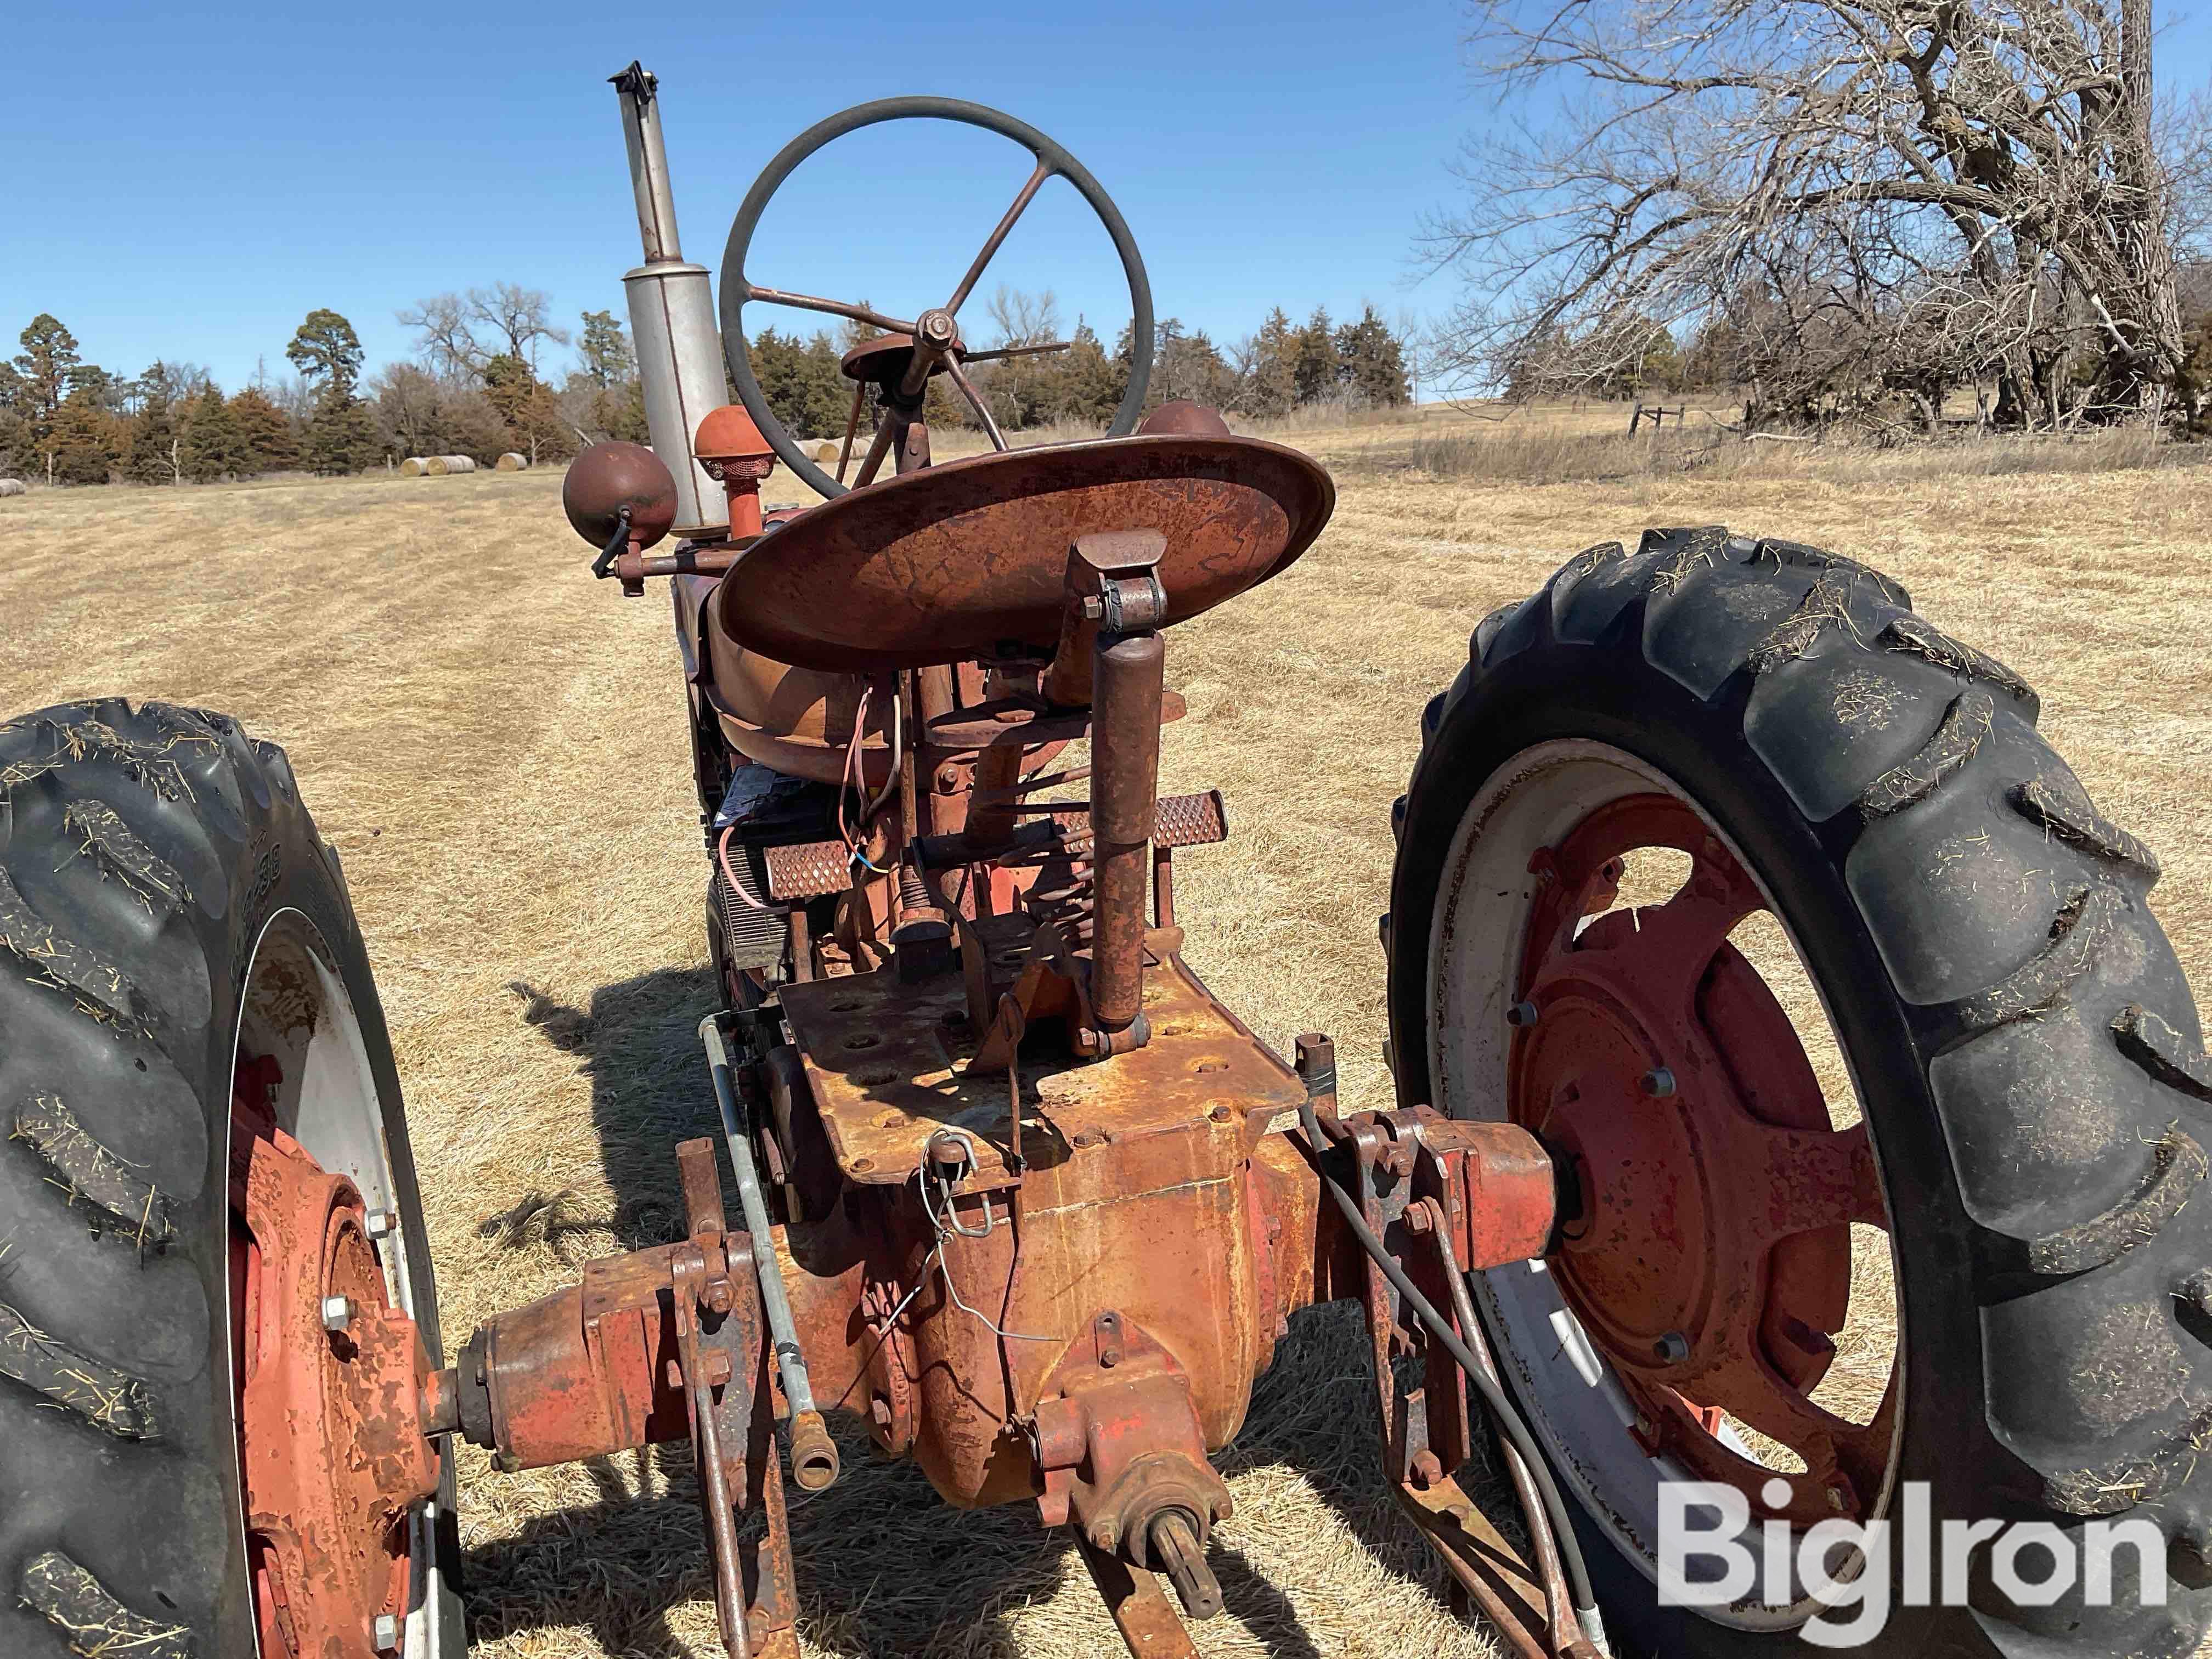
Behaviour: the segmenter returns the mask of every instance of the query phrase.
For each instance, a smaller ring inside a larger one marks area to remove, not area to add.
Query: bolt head
[[[1688,1358],[1689,1346],[1682,1333],[1671,1331],[1663,1334],[1654,1345],[1656,1357],[1662,1362],[1669,1364],[1679,1364]]]
[[[1826,1488],[1826,1495],[1831,1508],[1838,1511],[1844,1510],[1847,1503],[1846,1494],[1841,1486],[1832,1486]]]
[[[379,1239],[390,1236],[397,1230],[398,1218],[395,1212],[388,1209],[373,1209],[366,1212],[365,1222],[366,1231],[370,1237]]]
[[[398,1621],[394,1614],[384,1613],[376,1616],[373,1627],[374,1645],[379,1652],[397,1650],[399,1638]]]
[[[1654,1098],[1667,1098],[1676,1094],[1677,1084],[1672,1071],[1663,1066],[1648,1071],[1640,1080],[1640,1087],[1644,1094]]]
[[[1534,1025],[1540,1018],[1540,1010],[1533,1002],[1524,1000],[1516,1002],[1507,1009],[1505,1018],[1509,1025],[1515,1028],[1524,1028]]]
[[[1094,1547],[1103,1551],[1112,1551],[1115,1541],[1114,1530],[1109,1523],[1102,1522],[1094,1528],[1090,1535]]]
[[[1404,1214],[1405,1224],[1408,1231],[1417,1236],[1425,1236],[1432,1231],[1433,1218],[1426,1202],[1417,1202],[1408,1206]]]
[[[320,1316],[323,1327],[327,1332],[334,1334],[344,1332],[349,1328],[356,1313],[356,1305],[351,1298],[341,1295],[323,1297],[320,1306]]]

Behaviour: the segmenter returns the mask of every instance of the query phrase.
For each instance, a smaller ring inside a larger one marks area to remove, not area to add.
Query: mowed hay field
[[[220,708],[289,749],[323,830],[341,849],[390,1015],[422,1168],[450,1345],[483,1316],[556,1288],[583,1258],[667,1237],[677,1226],[672,1146],[715,1123],[693,1027],[713,1002],[702,922],[704,878],[665,592],[624,602],[562,520],[556,472],[38,494],[0,503],[0,717],[69,698],[119,693]],[[2007,659],[2044,695],[2043,726],[2106,812],[2148,840],[2166,864],[2154,902],[2194,979],[2212,984],[2212,853],[2199,796],[2212,761],[2212,472],[2189,466],[2038,472],[2042,459],[1979,447],[1840,457],[1767,447],[1686,470],[1602,462],[1600,478],[1536,485],[1422,451],[1439,426],[1290,432],[1339,471],[1340,508],[1322,542],[1277,582],[1170,635],[1169,677],[1190,707],[1166,738],[1164,788],[1223,787],[1233,838],[1179,860],[1179,908],[1197,968],[1279,1047],[1308,1026],[1333,1031],[1351,1105],[1386,1103],[1376,917],[1387,903],[1389,803],[1406,781],[1422,704],[1459,669],[1472,626],[1582,546],[1660,524],[1724,523],[1850,551],[1903,580],[1940,627]],[[1206,1654],[1477,1655],[1491,1644],[1449,1620],[1436,1574],[1381,1492],[1356,1334],[1340,1310],[1308,1316],[1258,1392],[1250,1428],[1226,1462],[1239,1510],[1214,1549],[1230,1611],[1194,1632]],[[1079,1561],[1026,1510],[950,1512],[912,1469],[872,1464],[849,1438],[847,1478],[793,1513],[806,1647],[818,1655],[1092,1656],[1120,1648]],[[718,1653],[686,1460],[651,1455],[507,1478],[464,1450],[460,1519],[478,1650],[513,1659]],[[1455,428],[1524,448],[1523,477],[1573,470],[1536,428]],[[1557,429],[1560,440],[1626,426],[1612,410]]]

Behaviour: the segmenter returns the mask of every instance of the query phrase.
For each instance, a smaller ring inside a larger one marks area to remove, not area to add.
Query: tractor
[[[441,1332],[399,1081],[344,875],[283,753],[223,714],[121,697],[46,708],[0,728],[0,1650],[12,1659],[457,1659],[467,1644],[456,1572],[454,1440],[511,1472],[653,1445],[690,1446],[722,1646],[732,1659],[801,1651],[789,1506],[840,1480],[844,1446],[915,1461],[948,1504],[1024,1505],[1069,1534],[1133,1655],[1167,1659],[1224,1605],[1209,1547],[1234,1500],[1216,1464],[1301,1310],[1346,1300],[1364,1316],[1382,1482],[1443,1566],[1455,1605],[1528,1659],[1772,1654],[1815,1640],[1839,1595],[1882,1592],[1880,1655],[2185,1655],[2212,1613],[2212,1279],[2199,1120],[2212,1085],[2191,994],[2145,898],[2160,868],[2036,734],[2037,696],[2016,672],[1921,619],[1899,585],[1841,553],[1702,526],[1592,548],[1473,628],[1466,665],[1420,714],[1420,757],[1389,817],[1398,842],[1382,947],[1395,1106],[1340,1109],[1330,1036],[1271,1047],[1191,967],[1176,855],[1224,840],[1236,816],[1218,793],[1159,793],[1176,629],[1223,604],[1268,628],[1265,584],[1316,548],[1335,494],[1316,462],[1186,402],[1150,404],[1153,305],[1135,240],[1098,180],[1043,132],[986,106],[929,96],[871,102],[821,121],[775,155],[742,202],[716,285],[680,251],[654,76],[617,75],[645,258],[625,279],[653,443],[588,447],[562,489],[597,578],[670,599],[701,813],[698,878],[722,1008],[698,1027],[702,1133],[675,1146],[684,1230],[461,1335]],[[1034,165],[945,302],[908,317],[763,284],[747,263],[762,212],[798,165],[844,134],[887,121],[959,122],[1012,140]],[[1120,257],[1133,321],[1127,396],[1098,439],[1014,447],[975,380],[960,313],[1028,204],[1057,178],[1094,209]],[[776,418],[747,357],[747,307],[796,306],[870,331],[842,360],[854,402],[834,474]],[[1869,1249],[1893,1273],[1899,1333],[1888,1377],[1856,1411],[1824,1393]],[[1831,1091],[1748,939],[1760,927],[1800,966],[1848,1078]],[[969,405],[989,450],[933,461],[931,384]],[[2030,1571],[2103,1527],[2131,1528],[2099,1575]],[[1940,1584],[1881,1527],[1946,1538]],[[804,507],[762,501],[776,462],[823,498]],[[1723,1544],[1758,1553],[1760,1583],[1733,1582]],[[1668,1547],[1697,1492],[1703,1553]]]

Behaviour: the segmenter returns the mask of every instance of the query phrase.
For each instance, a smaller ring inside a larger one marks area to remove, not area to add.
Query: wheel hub
[[[278,1075],[272,1061],[253,1059],[240,1065],[234,1092],[232,1160],[234,1326],[248,1549],[264,1659],[328,1659],[398,1650],[410,1598],[409,1512],[436,1490],[437,1459],[422,1431],[422,1392],[430,1368],[413,1320],[391,1305],[361,1194],[349,1180],[327,1172],[270,1117],[267,1103]]]
[[[1795,1523],[1865,1512],[1878,1492],[1888,1437],[1887,1405],[1873,1424],[1858,1426],[1812,1402],[1848,1313],[1851,1277],[1850,1222],[1888,1224],[1865,1127],[1834,1130],[1817,1079],[1785,1011],[1728,935],[1766,902],[1742,866],[1689,806],[1667,795],[1630,796],[1599,809],[1531,865],[1540,878],[1520,981],[1522,1006],[1508,1066],[1511,1115],[1564,1152],[1574,1169],[1580,1205],[1551,1264],[1560,1292],[1635,1404],[1638,1439],[1706,1480],[1727,1481]],[[1610,911],[1627,853],[1671,848],[1692,860],[1689,878],[1664,904]],[[1790,1474],[1754,1460],[1724,1420],[1730,1416],[1796,1453],[1805,1470]],[[1778,1477],[1790,1491],[1779,1507],[1765,1501]]]

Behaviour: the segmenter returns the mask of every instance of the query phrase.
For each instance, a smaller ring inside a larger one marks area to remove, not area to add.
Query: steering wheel
[[[849,487],[823,471],[805,455],[769,407],[751,369],[742,313],[749,300],[841,315],[911,339],[915,353],[908,393],[917,400],[927,375],[940,365],[978,414],[996,449],[1008,447],[961,363],[1018,353],[1025,349],[969,353],[959,340],[956,318],[1006,238],[1041,187],[1055,174],[1067,179],[1097,214],[1119,253],[1129,286],[1133,315],[1130,383],[1106,435],[1122,436],[1133,431],[1143,409],[1153,353],[1153,313],[1149,284],[1140,256],[1119,209],[1085,167],[1054,141],[1012,115],[972,102],[933,96],[908,96],[866,102],[826,118],[800,134],[775,156],[751,186],[733,222],[720,270],[720,318],[726,364],[741,402],[783,464],[824,498],[842,495]],[[1036,167],[945,304],[907,322],[855,304],[793,293],[751,283],[745,273],[745,260],[758,220],[779,187],[801,162],[836,138],[869,125],[912,118],[952,120],[995,132],[1024,146],[1036,159]]]

